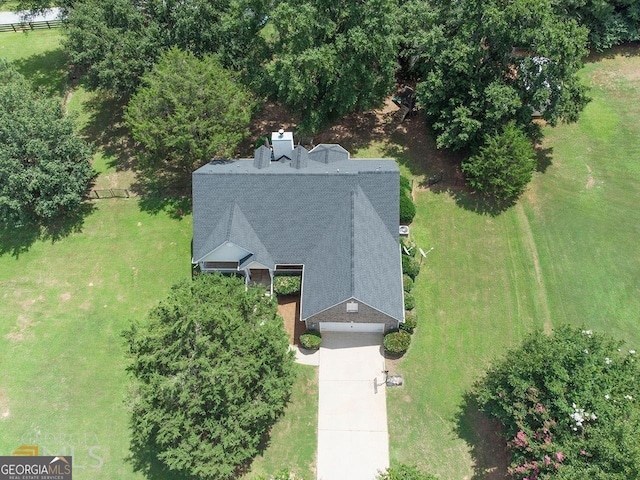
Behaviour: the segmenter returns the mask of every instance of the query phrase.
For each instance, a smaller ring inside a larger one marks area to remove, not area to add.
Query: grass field
[[[164,215],[152,216],[139,211],[135,200],[104,200],[86,220],[82,231],[55,243],[37,242],[25,253],[16,258],[8,255],[0,256],[0,283],[2,298],[0,305],[0,419],[1,426],[0,452],[7,455],[22,444],[38,444],[43,452],[73,454],[75,476],[80,479],[135,478],[124,459],[128,451],[128,418],[124,402],[128,381],[124,368],[127,361],[121,332],[132,320],[143,319],[147,310],[166,294],[171,283],[190,275],[190,220],[176,221]]]
[[[418,214],[412,226],[413,239],[424,249],[434,247],[425,260],[415,290],[420,321],[413,345],[397,370],[405,376],[406,388],[389,392],[391,460],[415,463],[445,479],[501,478],[505,460],[488,440],[491,431],[465,402],[464,394],[491,359],[497,357],[532,329],[546,329],[568,322],[611,333],[634,348],[640,346],[638,315],[640,308],[640,172],[640,52],[636,46],[588,63],[581,76],[592,88],[592,100],[578,123],[545,130],[545,149],[550,165],[536,177],[524,197],[516,206],[497,216],[483,215],[461,207],[458,194],[422,191],[417,194]]]
[[[549,165],[535,178],[521,202],[499,215],[480,214],[460,189],[417,190],[418,213],[412,227],[412,237],[425,251],[434,247],[425,259],[415,289],[420,322],[409,353],[394,368],[405,377],[405,387],[388,393],[391,459],[420,465],[445,480],[500,478],[503,458],[488,440],[491,430],[465,401],[464,394],[489,363],[534,328],[549,330],[565,321],[612,333],[636,348],[640,346],[637,320],[640,309],[640,121],[640,58],[637,47],[593,59],[583,70],[584,81],[592,86],[592,101],[578,123],[547,130],[544,151]],[[73,453],[77,479],[138,479],[124,460],[128,450],[127,414],[123,401],[127,387],[125,350],[119,333],[132,319],[142,319],[150,306],[164,297],[170,284],[189,275],[190,216],[178,221],[161,212],[154,215],[141,211],[135,199],[98,201],[80,231],[56,242],[38,241],[18,256],[0,256],[0,454],[8,454],[23,443],[36,443],[49,452]],[[301,367],[291,406],[274,430],[268,449],[255,462],[248,479],[289,466],[311,479],[314,456],[317,388],[314,369]],[[67,108],[79,117],[81,131],[97,143],[98,185],[126,188],[133,176],[120,168],[127,162],[112,132],[117,132],[108,104],[80,87],[69,94]],[[0,56],[16,61],[19,69],[53,93],[65,93],[67,88],[58,30],[0,35]],[[419,176],[429,170],[406,137],[398,136],[352,153],[356,156],[398,155],[404,173]]]

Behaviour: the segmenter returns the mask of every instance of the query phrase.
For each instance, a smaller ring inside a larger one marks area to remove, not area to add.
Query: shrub
[[[411,180],[406,177],[401,175],[400,178],[400,190],[401,194],[405,193],[409,193],[410,194],[412,190],[412,187]]]
[[[399,464],[388,468],[385,472],[380,472],[376,478],[376,480],[438,480],[438,478],[432,475],[419,470],[416,467],[403,464]]]
[[[301,276],[276,276],[274,279],[274,285],[273,283],[274,292],[279,295],[287,295],[299,292],[301,288]]]
[[[403,288],[406,293],[408,293],[413,289],[414,283],[413,279],[409,276],[405,274],[403,276]]]
[[[413,310],[415,307],[415,302],[416,304],[415,298],[412,294],[407,292],[404,296],[404,302],[405,310]]]
[[[511,478],[518,480],[537,478],[592,479],[623,480],[640,477],[640,450],[637,439],[637,432],[640,427],[640,405],[637,401],[637,386],[640,382],[640,371],[635,350],[621,350],[624,343],[604,334],[567,325],[556,328],[550,336],[540,331],[529,334],[520,345],[495,362],[475,385],[472,394],[481,411],[501,421],[509,452]]]
[[[395,355],[401,355],[405,353],[409,347],[411,340],[411,335],[407,331],[403,330],[391,332],[385,335],[383,343],[386,352]]]
[[[419,273],[420,269],[420,265],[418,261],[414,258],[409,256],[403,255],[402,258],[402,267],[403,273],[407,275],[414,280]]]
[[[400,240],[400,244],[402,248],[402,254],[404,255],[415,256],[417,251],[418,251],[417,245],[412,241],[408,239],[402,238]]]
[[[400,213],[399,218],[401,224],[410,224],[415,216],[416,212],[416,207],[408,192],[400,193],[400,198],[399,209]]]
[[[485,143],[477,154],[471,157],[462,164],[462,169],[470,185],[478,191],[500,200],[513,200],[520,196],[531,179],[536,166],[535,152],[531,142],[523,131],[513,121],[504,126],[502,133],[485,137]]]
[[[319,331],[315,330],[308,330],[300,335],[300,343],[303,348],[311,350],[315,350],[319,349],[322,343],[321,335]]]
[[[400,324],[400,329],[408,332],[412,334],[417,326],[417,315],[415,310],[405,311],[405,322]]]

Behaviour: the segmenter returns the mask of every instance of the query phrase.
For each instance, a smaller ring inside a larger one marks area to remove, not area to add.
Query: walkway
[[[385,470],[389,464],[388,438],[386,406],[386,393],[384,383],[384,362],[381,352],[382,334],[368,334],[332,333],[324,332],[319,362],[319,398],[317,480],[373,480],[379,470]],[[378,387],[374,388],[374,378]]]

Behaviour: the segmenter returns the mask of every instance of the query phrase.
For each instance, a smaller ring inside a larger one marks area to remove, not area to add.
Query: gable
[[[206,255],[201,258],[196,259],[194,263],[205,262],[238,262],[251,254],[251,252],[231,242],[225,242]]]

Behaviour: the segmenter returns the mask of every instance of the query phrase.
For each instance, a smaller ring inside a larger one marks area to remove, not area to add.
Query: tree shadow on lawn
[[[64,50],[61,48],[43,53],[32,55],[26,58],[15,60],[13,64],[19,72],[27,78],[37,88],[42,88],[49,96],[56,95],[63,95],[67,82],[67,58]]]
[[[502,480],[510,478],[507,471],[509,460],[505,439],[500,435],[502,427],[498,421],[488,418],[479,410],[476,402],[471,394],[466,393],[456,416],[456,434],[469,445],[474,464],[474,474],[471,480]]]
[[[613,59],[620,55],[626,57],[633,57],[640,56],[640,41],[634,41],[615,46],[601,52],[591,51],[584,61],[588,63],[595,63],[607,59]]]
[[[539,147],[535,149],[536,157],[536,171],[541,173],[545,173],[548,167],[552,165],[553,151],[552,147],[545,148]]]
[[[500,200],[480,194],[467,188],[449,189],[442,189],[437,187],[430,189],[436,193],[448,193],[455,201],[458,206],[466,210],[482,215],[487,215],[493,217],[498,216],[505,212],[516,204],[518,199],[516,198]]]
[[[116,97],[108,92],[100,90],[92,95],[85,103],[84,108],[90,117],[81,132],[87,140],[93,143],[104,152],[105,156],[110,158],[107,165],[117,171],[132,170],[135,166],[136,148],[135,143],[130,136],[123,117],[126,99]]]
[[[179,220],[192,213],[191,179],[186,180],[179,174],[173,174],[169,172],[164,172],[156,171],[154,172],[138,172],[135,181],[131,186],[131,190],[137,195],[140,209],[145,212],[155,215],[165,211],[171,218]]]
[[[44,224],[30,224],[17,226],[4,224],[0,227],[0,256],[8,254],[16,258],[29,251],[30,247],[37,241],[49,241],[53,243],[63,239],[73,233],[81,232],[83,227],[85,218],[95,210],[95,205],[89,201],[85,201],[77,210],[63,218],[59,218],[48,223]]]
[[[191,213],[191,195],[190,178],[186,181],[177,174],[170,172],[144,172],[139,170],[136,158],[142,152],[130,135],[123,117],[126,100],[115,97],[107,92],[101,91],[95,94],[84,104],[89,115],[89,119],[82,132],[85,137],[101,149],[108,160],[107,166],[118,171],[136,171],[135,180],[128,188],[138,197],[138,203],[141,210],[148,213],[157,214],[164,211],[168,213],[171,218],[180,219]]]

